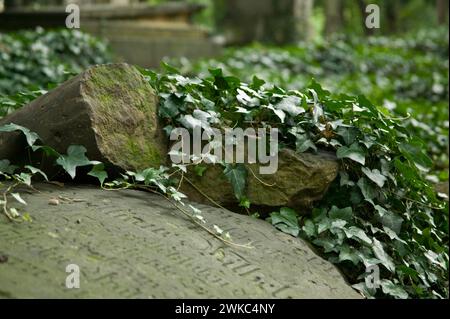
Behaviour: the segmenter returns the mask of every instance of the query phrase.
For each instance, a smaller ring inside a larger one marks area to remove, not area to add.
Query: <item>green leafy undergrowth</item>
[[[405,127],[403,118],[395,117],[385,110],[374,105],[363,96],[333,95],[314,81],[304,90],[286,90],[254,77],[251,83],[243,83],[236,77],[227,75],[220,69],[210,69],[208,76],[191,78],[180,75],[175,68],[165,65],[165,74],[159,74],[149,71],[142,71],[161,96],[160,115],[166,125],[166,132],[172,127],[181,126],[191,129],[197,125],[206,130],[213,128],[253,127],[278,128],[281,147],[289,147],[299,152],[315,152],[318,148],[334,152],[341,163],[339,176],[321,202],[316,205],[309,216],[298,218],[298,228],[292,211],[286,208],[271,215],[270,220],[276,227],[293,235],[298,234],[314,244],[324,256],[341,267],[352,283],[368,297],[397,297],[446,298],[448,294],[448,204],[439,197],[425,177],[433,165],[433,161],[427,156],[424,142]],[[238,202],[246,199],[242,179],[245,175],[236,168],[228,166],[223,170],[235,191]],[[364,280],[366,269],[375,265],[380,268],[380,290],[367,287]]]
[[[48,83],[60,83],[72,75],[80,72],[90,65],[105,63],[111,61],[111,55],[107,46],[104,42],[88,34],[75,30],[62,29],[58,30],[46,30],[38,28],[32,31],[21,31],[13,33],[0,33],[0,95],[9,95],[32,88],[39,89],[47,88]]]
[[[175,62],[180,68],[182,74],[204,77],[208,75],[208,69],[220,67],[226,76],[234,76],[250,83],[254,74],[266,81],[287,89],[296,89],[307,86],[313,77],[336,96],[341,92],[357,95],[363,94],[380,108],[385,108],[398,117],[403,117],[403,126],[407,127],[412,134],[421,138],[426,144],[428,154],[432,157],[436,164],[431,173],[430,179],[448,180],[448,107],[449,91],[448,74],[449,70],[448,53],[448,29],[440,29],[423,30],[399,37],[354,37],[346,35],[336,35],[327,41],[302,43],[297,46],[277,47],[254,45],[248,47],[227,49],[223,56],[213,59],[206,59],[192,62],[184,58]]]

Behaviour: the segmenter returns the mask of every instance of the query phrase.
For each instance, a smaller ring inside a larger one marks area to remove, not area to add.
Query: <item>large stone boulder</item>
[[[210,225],[215,224],[230,232],[234,243],[245,244],[252,241],[251,248],[243,248],[228,246],[194,224],[177,211],[168,201],[160,196],[139,191],[105,191],[95,187],[79,186],[67,186],[62,188],[51,185],[34,184],[39,191],[28,195],[20,190],[28,204],[27,210],[34,222],[19,225],[0,219],[0,297],[5,298],[362,298],[359,294],[349,286],[334,265],[315,254],[306,242],[278,231],[267,222],[209,206],[193,204],[200,209]],[[70,264],[78,266],[80,273],[80,287],[75,289],[66,288],[66,267]],[[60,197],[65,199],[57,206],[49,205],[49,200]]]
[[[248,172],[246,195],[252,204],[256,205],[277,207],[278,206],[286,206],[302,210],[310,207],[313,202],[321,199],[338,173],[339,164],[335,156],[324,152],[316,154],[306,153],[299,154],[289,149],[282,149],[278,155],[278,170],[273,174],[259,174],[259,164],[245,164]],[[182,184],[182,191],[187,194],[190,199],[211,205],[211,199],[217,203],[226,206],[235,204],[236,200],[230,183],[223,174],[223,167],[219,165],[208,165],[203,175],[198,177],[192,169],[187,175],[187,181]]]
[[[0,120],[0,125],[12,123],[23,126],[37,133],[44,144],[52,147],[61,153],[65,153],[68,147],[73,144],[82,145],[87,148],[87,156],[92,160],[97,160],[127,169],[141,169],[153,166],[158,167],[165,160],[166,152],[162,131],[158,128],[157,109],[158,98],[153,89],[135,67],[125,64],[107,64],[93,67],[66,82],[6,117]],[[9,159],[15,162],[24,157],[25,140],[21,134],[15,132],[11,133],[0,133],[0,159]]]

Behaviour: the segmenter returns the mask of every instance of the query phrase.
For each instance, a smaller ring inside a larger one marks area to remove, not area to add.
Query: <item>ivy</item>
[[[341,163],[341,172],[323,200],[312,211],[310,215],[300,217],[293,211],[287,208],[271,214],[269,220],[276,228],[295,236],[301,236],[314,244],[326,258],[340,266],[357,289],[361,290],[368,297],[448,297],[448,204],[440,200],[425,175],[432,165],[432,161],[426,154],[423,142],[404,127],[403,120],[376,106],[363,96],[333,95],[314,81],[302,91],[288,90],[266,83],[250,84],[225,76],[223,71],[211,68],[207,76],[190,78],[176,74],[176,69],[172,68],[170,73],[158,74],[146,71],[150,81],[161,97],[161,107],[172,95],[177,97],[178,105],[171,107],[179,112],[164,120],[169,125],[177,122],[189,130],[198,125],[204,129],[234,127],[277,127],[280,133],[279,138],[282,145],[300,152],[314,152],[321,149],[334,152]],[[243,203],[249,213],[253,210],[245,194],[246,176],[245,166],[227,163],[223,172],[235,192],[237,204]],[[375,265],[380,267],[380,289],[371,289],[365,285],[364,276],[366,268]],[[214,114],[214,122],[198,116],[199,112]],[[435,258],[430,258],[429,250]]]

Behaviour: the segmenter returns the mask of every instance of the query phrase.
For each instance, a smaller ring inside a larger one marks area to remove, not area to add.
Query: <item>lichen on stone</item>
[[[100,149],[108,161],[123,168],[134,169],[141,169],[149,167],[158,167],[162,164],[164,147],[158,131],[157,107],[158,99],[153,89],[135,67],[124,64],[115,64],[96,66],[85,73],[82,90],[86,98],[92,106],[92,114],[91,118],[95,129],[96,137]]]

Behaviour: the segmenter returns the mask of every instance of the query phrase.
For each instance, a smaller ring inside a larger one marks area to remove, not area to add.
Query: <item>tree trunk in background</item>
[[[366,9],[367,5],[368,5],[365,0],[358,0],[358,5],[360,10],[361,16],[362,27],[364,31],[365,34],[369,36],[374,34],[374,29],[367,28],[366,23],[366,14],[367,16]]]
[[[16,8],[21,5],[21,1],[19,0],[4,0],[4,6],[5,10],[13,9]]]
[[[448,21],[448,16],[449,4],[448,0],[437,0],[436,3],[437,16],[437,20],[439,25],[443,25],[447,23]]]
[[[385,4],[386,15],[386,19],[387,29],[388,33],[396,33],[398,30],[398,11],[399,9],[397,5],[399,3],[395,1],[386,1]]]
[[[325,34],[328,35],[338,32],[342,28],[343,24],[343,11],[344,5],[342,0],[325,0],[325,11],[326,19],[325,24]]]
[[[307,40],[311,38],[313,31],[311,23],[311,18],[313,11],[313,0],[294,0],[294,15],[296,19],[298,38],[301,40]]]

